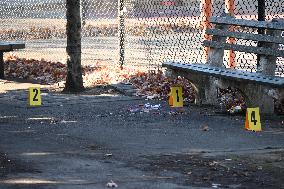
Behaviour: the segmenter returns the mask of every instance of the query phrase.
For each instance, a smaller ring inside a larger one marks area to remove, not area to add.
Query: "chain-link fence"
[[[169,60],[182,61],[188,63],[206,63],[206,56],[202,42],[204,39],[204,28],[202,25],[205,18],[204,11],[209,11],[204,9],[211,7],[205,4],[203,4],[209,1],[191,0],[174,0],[170,1],[156,0],[145,0],[143,1],[134,1],[134,9],[132,9],[135,13],[131,13],[128,17],[133,18],[137,18],[139,24],[144,26],[142,35],[140,37],[144,43],[147,54],[147,60],[152,67],[159,67],[162,61]],[[212,0],[212,5],[211,12],[212,16],[221,16],[224,12],[230,8],[233,8],[232,13],[236,18],[249,19],[258,19],[258,0],[234,0],[234,7],[228,7],[224,0]],[[235,52],[235,63],[238,69],[244,69],[250,71],[255,71],[257,63],[257,55],[248,53]],[[284,18],[284,0],[266,0],[266,19],[271,20],[274,18]],[[277,74],[280,75],[284,73],[284,59],[278,58]],[[237,39],[236,44],[244,44],[244,43],[255,46],[258,44],[252,41],[238,40]],[[229,57],[228,50],[227,52],[224,61],[227,66]],[[257,32],[257,30],[252,30],[249,32]]]
[[[98,61],[113,64],[118,64],[120,60],[121,51],[121,43],[124,48],[124,63],[139,66],[145,66],[151,69],[159,69],[163,61],[168,60],[182,61],[189,63],[205,63],[206,59],[202,42],[204,39],[204,29],[202,22],[204,19],[204,0],[86,0],[81,0],[83,30],[82,51],[83,64],[93,64]],[[26,42],[26,49],[16,53],[21,57],[66,62],[66,56],[65,51],[66,43],[65,26],[66,22],[65,15],[65,0],[7,0],[0,2],[0,41],[7,41],[20,40]],[[235,0],[233,11],[235,17],[246,19],[257,19],[258,11],[257,0]],[[238,69],[245,69],[251,71],[255,71],[257,58],[254,54],[235,52],[235,61]],[[266,19],[270,20],[273,18],[284,18],[284,0],[266,0]],[[224,0],[212,0],[212,16],[220,16],[228,7]],[[284,60],[280,57],[277,62],[277,75],[284,75]],[[235,43],[248,43],[252,45],[258,45],[252,41],[239,40]],[[224,59],[226,65],[228,62],[228,53]],[[121,36],[121,29],[123,29],[125,33]],[[124,23],[124,28],[119,27]],[[119,5],[123,2],[123,8]]]

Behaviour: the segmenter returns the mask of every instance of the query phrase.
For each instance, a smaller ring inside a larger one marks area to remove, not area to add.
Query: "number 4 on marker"
[[[28,100],[28,105],[31,106],[41,106],[41,98],[40,91],[40,87],[31,87],[30,89],[29,87]]]
[[[256,112],[257,111],[251,111],[251,122],[255,125],[257,125]]]
[[[262,129],[261,127],[260,112],[259,108],[248,108],[246,114],[246,116],[245,129],[253,131],[261,131]]]

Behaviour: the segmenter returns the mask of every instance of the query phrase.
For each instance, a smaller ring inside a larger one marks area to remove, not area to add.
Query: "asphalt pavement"
[[[247,154],[263,152],[280,151],[284,149],[284,121],[283,117],[262,118],[263,131],[257,133],[244,130],[245,116],[232,116],[216,114],[213,107],[200,107],[192,105],[179,109],[170,108],[165,101],[148,101],[136,97],[108,94],[96,95],[76,95],[42,92],[43,105],[41,107],[31,108],[27,106],[27,90],[12,90],[0,95],[0,149],[2,160],[0,183],[0,188],[34,188],[45,189],[54,188],[58,189],[89,188],[107,188],[107,183],[113,181],[120,188],[132,189],[137,188],[146,189],[159,188],[163,189],[172,188],[204,188],[219,187],[212,182],[201,183],[185,182],[182,172],[170,169],[157,173],[155,166],[150,161],[151,157],[162,157],[182,155],[222,156],[226,157],[231,154]],[[172,165],[167,161],[164,166]]]

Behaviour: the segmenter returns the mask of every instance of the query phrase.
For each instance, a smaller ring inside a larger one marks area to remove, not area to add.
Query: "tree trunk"
[[[82,74],[81,61],[81,27],[80,4],[80,0],[67,0],[66,3],[67,13],[66,11],[67,23],[66,29],[67,37],[67,45],[66,50],[68,55],[67,62],[67,76],[64,91],[69,92],[79,92],[84,90]]]

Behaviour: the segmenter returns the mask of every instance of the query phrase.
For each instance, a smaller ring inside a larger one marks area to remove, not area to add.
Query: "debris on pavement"
[[[234,106],[229,109],[229,112],[232,114],[241,113],[243,111],[242,107],[238,105],[239,106]]]
[[[221,187],[221,184],[212,183],[212,188],[217,188]]]
[[[145,103],[147,104],[142,105],[144,104],[138,104],[140,105],[133,106],[129,108],[128,109],[129,112],[132,113],[148,113],[152,111],[156,111],[160,110],[161,106],[161,104],[153,104],[153,105],[150,103]]]
[[[185,115],[189,113],[182,108],[175,108],[175,109],[168,112],[169,115],[174,116],[181,115]]]
[[[105,157],[112,157],[114,155],[111,153],[107,153],[109,154],[105,154]]]
[[[202,131],[209,131],[210,129],[208,125],[204,125],[202,128]]]
[[[118,186],[116,183],[111,180],[111,181],[106,184],[107,187],[112,188],[117,188]]]

